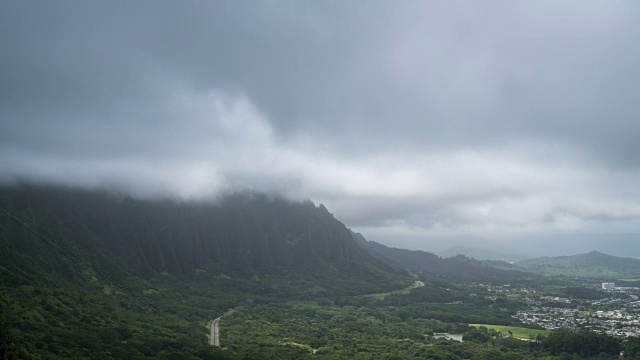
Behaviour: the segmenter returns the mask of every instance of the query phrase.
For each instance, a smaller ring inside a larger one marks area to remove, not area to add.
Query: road
[[[386,296],[394,294],[407,294],[412,290],[420,287],[424,287],[425,286],[424,282],[423,282],[419,280],[415,280],[413,284],[410,286],[406,288],[389,292],[379,293],[360,295],[361,297],[365,297],[379,299],[384,299]]]

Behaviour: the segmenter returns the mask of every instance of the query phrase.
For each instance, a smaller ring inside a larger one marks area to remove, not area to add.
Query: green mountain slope
[[[462,255],[479,260],[484,260],[505,261],[509,262],[516,261],[521,261],[529,258],[521,254],[505,253],[500,253],[491,250],[479,248],[460,246],[455,246],[449,248],[444,251],[439,252],[436,254],[444,258],[453,257],[457,255]]]
[[[513,325],[517,322],[510,316],[521,306],[509,299],[490,299],[484,287],[462,285],[436,278],[486,281],[483,276],[502,283],[510,276],[522,281],[522,273],[485,268],[479,261],[462,257],[443,259],[428,253],[388,248],[352,234],[323,207],[308,203],[294,203],[259,195],[228,196],[214,204],[139,200],[105,193],[56,188],[26,187],[0,190],[0,201],[11,208],[0,211],[0,352],[9,347],[14,359],[271,359],[419,358],[514,359],[555,358],[536,345],[501,337],[482,343],[470,341],[459,343],[429,337],[434,332],[469,332],[468,322]],[[431,276],[422,277],[423,286],[404,292],[389,293],[383,297],[361,296],[390,289],[406,288],[413,282],[405,271],[392,268],[401,265]],[[221,315],[221,348],[212,349],[208,344],[208,323]],[[367,247],[368,251],[359,247],[353,239]]]
[[[0,215],[0,306],[16,342],[14,354],[23,359],[116,358],[136,359],[153,358],[207,358],[234,357],[234,352],[214,351],[207,345],[207,322],[229,310],[246,305],[335,296],[362,294],[402,288],[413,282],[406,271],[395,269],[371,256],[354,242],[348,229],[324,208],[310,203],[294,203],[257,194],[227,196],[214,203],[196,203],[142,200],[100,192],[48,187],[23,186],[0,189],[0,201],[9,206]],[[14,214],[36,227],[26,228],[12,219]],[[259,356],[244,353],[252,359]]]
[[[540,281],[540,277],[536,275],[515,270],[505,269],[498,269],[484,264],[483,262],[460,255],[449,258],[442,258],[432,253],[423,251],[415,251],[388,247],[379,243],[372,241],[368,241],[360,234],[354,233],[353,236],[357,242],[374,256],[384,261],[393,266],[403,267],[409,269],[414,272],[418,272],[458,280],[469,281],[492,282],[502,283],[509,282],[517,282],[524,283],[532,281]]]
[[[296,203],[259,194],[232,195],[221,198],[215,203],[142,200],[113,195],[105,192],[93,192],[70,189],[24,186],[0,191],[0,199],[9,204],[17,211],[26,214],[54,234],[80,250],[85,250],[92,261],[123,262],[132,273],[148,277],[165,272],[178,275],[233,273],[250,275],[271,273],[280,274],[291,272],[333,277],[336,283],[345,280],[362,283],[361,287],[393,288],[400,287],[404,275],[371,256],[354,242],[348,229],[331,215],[323,205],[317,207],[311,202]]]
[[[618,257],[605,254],[595,251],[587,253],[569,256],[549,257],[543,257],[517,262],[514,267],[522,270],[549,276],[558,276],[587,277],[607,279],[632,278],[636,279],[640,277],[640,260],[636,259]]]

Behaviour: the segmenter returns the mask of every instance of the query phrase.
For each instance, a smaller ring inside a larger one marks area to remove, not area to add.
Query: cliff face
[[[387,272],[389,267],[371,256],[355,243],[349,230],[321,205],[317,207],[310,201],[297,203],[259,194],[230,195],[213,202],[182,202],[163,200],[143,200],[102,192],[50,187],[21,186],[0,190],[0,199],[21,214],[25,214],[53,234],[77,248],[106,253],[124,261],[130,270],[144,275],[165,272],[180,274],[190,274],[196,271],[217,272],[229,271],[242,273],[270,271],[276,269],[337,268],[359,266]]]

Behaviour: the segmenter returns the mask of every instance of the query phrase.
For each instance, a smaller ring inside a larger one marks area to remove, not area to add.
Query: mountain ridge
[[[492,282],[493,281],[502,283],[506,280],[528,282],[533,280],[540,281],[539,275],[529,274],[516,269],[502,269],[486,265],[484,262],[461,255],[448,258],[443,258],[433,253],[419,250],[412,250],[389,247],[374,241],[366,240],[362,234],[352,232],[352,235],[358,244],[369,251],[372,255],[386,262],[391,265],[406,268],[414,272],[429,275],[466,281]]]
[[[587,253],[565,256],[549,257],[542,257],[516,262],[513,266],[514,268],[549,276],[595,277],[605,279],[628,278],[635,278],[640,277],[640,260],[627,257],[620,257],[606,254],[596,250],[593,250]]]
[[[513,262],[525,260],[530,258],[522,254],[506,253],[500,253],[492,250],[475,247],[468,247],[460,245],[453,246],[443,251],[436,252],[436,254],[444,258],[453,257],[457,255],[462,255],[479,260],[489,260]]]
[[[398,288],[409,280],[407,275],[376,259],[356,244],[347,228],[322,205],[316,207],[311,201],[293,202],[277,197],[254,193],[225,195],[215,202],[178,202],[170,200],[144,200],[105,192],[56,187],[23,186],[0,188],[0,199],[19,213],[26,214],[41,226],[90,258],[100,257],[106,262],[122,262],[134,274],[150,277],[167,272],[179,276],[197,276],[230,273],[246,276],[255,274],[298,275],[327,279],[333,277],[353,283],[360,282],[363,291]],[[26,235],[15,232],[13,243],[17,244]],[[0,224],[16,229],[2,217]]]

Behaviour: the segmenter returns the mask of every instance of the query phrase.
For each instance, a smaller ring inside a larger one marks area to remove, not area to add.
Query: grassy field
[[[484,326],[489,329],[493,329],[501,333],[505,336],[509,336],[509,329],[515,338],[522,338],[527,339],[534,338],[538,335],[546,336],[549,332],[546,330],[539,330],[519,327],[509,326],[496,325],[484,324],[469,324],[470,326],[477,327]]]

